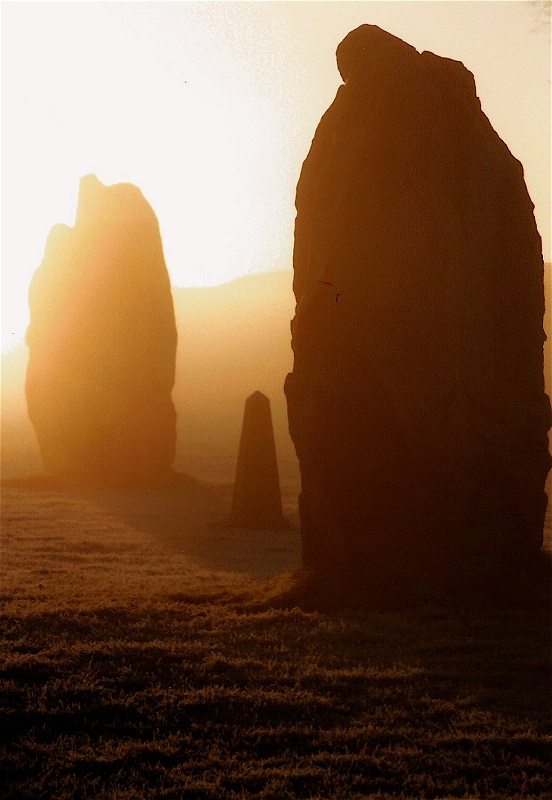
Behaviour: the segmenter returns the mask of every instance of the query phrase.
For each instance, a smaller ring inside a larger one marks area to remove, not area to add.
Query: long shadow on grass
[[[300,560],[298,531],[291,529],[261,531],[231,528],[226,524],[230,514],[230,497],[228,488],[212,486],[175,472],[173,484],[155,491],[104,492],[95,494],[95,500],[126,523],[155,537],[158,543],[191,557],[203,569],[245,573],[258,577],[268,577],[297,566]]]
[[[263,531],[229,528],[226,523],[230,515],[231,494],[229,488],[209,485],[182,473],[173,472],[166,484],[154,489],[101,489],[91,490],[57,485],[44,475],[1,481],[4,487],[30,491],[48,491],[64,493],[93,504],[132,528],[152,536],[157,544],[192,558],[199,568],[208,570],[247,573],[255,577],[269,577],[298,566],[300,559],[299,533],[293,529]]]
[[[396,663],[416,671],[415,684],[423,679],[428,695],[452,703],[459,697],[472,698],[479,708],[489,708],[542,726],[548,714],[551,684],[550,654],[551,650],[550,606],[547,591],[537,590],[530,606],[516,606],[515,597],[501,608],[478,604],[477,597],[456,598],[456,605],[422,605],[386,610],[368,602],[346,612],[328,602],[319,586],[313,595],[292,576],[248,599],[227,597],[225,608],[231,618],[237,612],[244,622],[236,635],[219,645],[228,656],[236,652],[262,660],[266,642],[262,636],[260,652],[252,655],[247,651],[262,625],[278,632],[281,618],[281,640],[291,664],[307,655],[322,665],[336,659],[350,666],[374,663],[385,669]],[[230,569],[264,575],[263,559],[267,560],[271,542],[291,542],[297,534],[281,532],[271,534],[238,532],[216,525],[229,513],[228,497],[191,479],[182,479],[173,486],[154,492],[97,492],[85,495],[127,523],[156,537],[158,541],[185,552],[210,569]],[[186,619],[203,612],[200,597],[173,595],[167,597],[167,609],[96,608],[93,612],[30,614],[25,621],[25,636],[37,653],[48,644],[44,638],[54,633],[66,642],[95,643],[112,632],[113,639],[124,638],[147,648],[177,630],[185,637]],[[38,662],[31,667],[24,658],[17,669],[32,671],[19,676],[27,686],[33,683],[33,668],[38,682],[55,677],[55,665],[47,657],[42,670]],[[132,680],[139,680],[135,652],[110,654],[119,671],[121,664],[132,663]],[[222,675],[208,677],[207,686],[214,677],[238,688],[240,677],[221,662]],[[362,674],[343,679],[356,692],[370,691]],[[170,680],[186,680],[186,658],[180,655],[177,673]],[[154,653],[157,666],[171,661],[162,644],[160,653]],[[146,674],[144,687],[134,686],[134,690],[148,690],[148,675],[158,675],[161,665]],[[290,619],[288,609],[294,606],[304,609]],[[195,624],[192,637],[201,637],[202,624]],[[266,618],[268,608],[279,608],[272,617]],[[16,629],[8,632],[8,638],[17,639]],[[247,685],[252,674],[244,670]],[[212,603],[218,598],[204,598]],[[318,615],[308,615],[318,608]]]

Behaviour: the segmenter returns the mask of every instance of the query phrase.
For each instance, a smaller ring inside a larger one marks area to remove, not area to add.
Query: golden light
[[[16,35],[7,52],[18,78],[7,81],[3,108],[12,121],[5,131],[4,146],[10,157],[4,167],[4,184],[10,188],[10,202],[4,209],[4,290],[11,300],[4,306],[2,348],[8,350],[22,340],[28,320],[26,293],[33,272],[40,262],[50,226],[60,222],[73,225],[80,177],[93,172],[104,183],[130,182],[138,185],[158,216],[168,269],[174,285],[214,285],[248,272],[279,267],[283,251],[291,258],[294,172],[283,173],[278,167],[287,138],[282,130],[283,115],[270,98],[258,95],[250,81],[230,80],[237,67],[225,50],[207,49],[197,32],[186,37],[184,51],[176,55],[178,68],[163,56],[167,46],[175,56],[174,30],[166,31],[168,40],[148,40],[144,26],[154,10],[145,6],[129,14],[113,3],[101,8],[36,7],[32,26],[18,17],[17,24],[27,38],[24,53],[16,52],[22,40]],[[282,184],[288,197],[287,223],[274,227],[274,218],[282,218]],[[202,12],[189,7],[187,20],[195,23]]]
[[[73,224],[80,177],[94,172],[104,184],[126,181],[138,185],[159,218],[167,264],[174,285],[213,285],[246,273],[291,267],[295,186],[316,126],[340,82],[334,59],[335,46],[348,31],[367,20],[387,29],[418,47],[463,60],[475,73],[483,107],[516,156],[522,160],[544,241],[546,258],[550,259],[550,126],[549,45],[545,34],[536,34],[525,3],[331,3],[192,2],[180,3],[10,3],[3,6],[3,222],[2,231],[3,307],[2,351],[21,342],[27,322],[27,289],[33,272],[40,262],[49,228],[58,222]]]

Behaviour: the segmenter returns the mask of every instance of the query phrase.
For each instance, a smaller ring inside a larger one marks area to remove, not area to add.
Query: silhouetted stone
[[[174,457],[176,417],[171,397],[175,370],[176,332],[170,283],[164,260],[158,223],[155,214],[137,187],[127,184],[104,186],[91,174],[81,180],[75,227],[56,225],[49,234],[42,263],[33,276],[29,294],[30,324],[27,333],[29,356],[26,384],[27,408],[38,439],[46,470],[77,482],[121,486],[148,485],[161,479],[170,469]]]
[[[481,111],[473,76],[461,63],[418,51],[375,26],[365,25],[350,33],[337,49],[338,66],[345,81],[319,125],[297,187],[294,262],[295,317],[292,323],[293,371],[286,380],[290,432],[300,461],[302,480],[300,512],[304,565],[341,574],[376,575],[389,562],[407,574],[419,552],[529,554],[541,548],[546,497],[543,488],[550,461],[546,443],[551,411],[543,386],[543,265],[540,240],[521,167]]]
[[[257,391],[247,398],[245,406],[230,519],[230,525],[238,527],[262,529],[287,527],[287,524],[283,516],[271,412],[269,398]]]

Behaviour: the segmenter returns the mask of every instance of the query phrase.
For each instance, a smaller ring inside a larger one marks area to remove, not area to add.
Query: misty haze
[[[3,4],[3,234],[1,632],[3,798],[376,798],[546,798],[552,793],[549,765],[552,553],[552,268],[550,262],[550,6],[545,3],[432,3],[420,2]]]

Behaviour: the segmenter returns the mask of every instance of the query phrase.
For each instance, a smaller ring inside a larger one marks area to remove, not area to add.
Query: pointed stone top
[[[256,391],[248,397],[246,401],[247,403],[252,402],[260,403],[269,402],[269,398],[265,395],[259,391]]]

